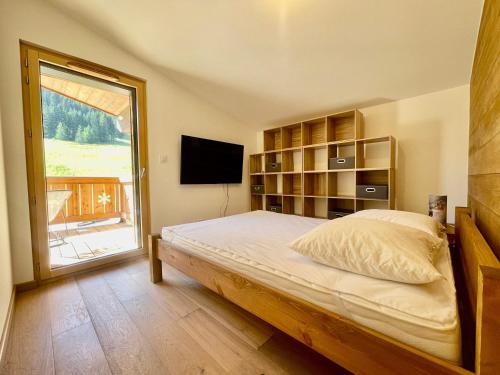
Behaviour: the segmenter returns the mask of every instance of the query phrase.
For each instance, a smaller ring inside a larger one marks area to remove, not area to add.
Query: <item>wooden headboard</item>
[[[470,115],[469,150],[468,205],[471,209],[471,217],[496,255],[500,260],[500,65],[500,0],[485,0],[479,33],[476,48],[470,87]]]
[[[500,370],[500,358],[497,352],[497,346],[500,341],[500,321],[497,316],[500,309],[500,263],[495,256],[469,215],[469,209],[457,207],[455,213],[456,222],[457,248],[464,280],[463,289],[457,289],[459,300],[459,306],[465,302],[470,303],[468,311],[461,308],[462,334],[464,349],[464,363],[478,374],[498,374]],[[471,365],[468,357],[471,353],[475,357]],[[475,327],[471,326],[475,320]]]

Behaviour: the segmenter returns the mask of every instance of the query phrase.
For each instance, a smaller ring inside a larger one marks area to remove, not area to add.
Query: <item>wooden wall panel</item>
[[[496,255],[500,259],[500,69],[500,0],[486,0],[484,6],[476,49],[471,79],[470,94],[469,164],[468,201],[472,211],[472,217]]]

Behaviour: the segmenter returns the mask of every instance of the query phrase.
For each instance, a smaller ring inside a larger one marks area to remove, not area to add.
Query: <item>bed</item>
[[[436,267],[447,279],[423,285],[412,285],[363,276],[319,264],[289,249],[287,244],[304,233],[324,222],[324,220],[259,211],[224,218],[163,228],[162,235],[150,236],[151,273],[153,283],[161,280],[161,260],[196,279],[209,288],[272,324],[346,368],[356,373],[471,373],[461,366],[462,358],[461,330],[451,258],[447,242],[443,242],[435,261]],[[487,255],[488,247],[477,249],[474,242],[468,250],[474,254],[462,257],[468,288],[464,298],[472,297],[483,301],[480,282],[475,285],[468,270],[476,268],[486,259],[493,275],[493,283],[497,283],[498,264]],[[470,231],[478,233],[464,210],[458,210],[458,231]],[[488,368],[498,369],[497,360],[486,359],[482,373],[487,373]],[[478,348],[483,347],[484,336],[479,338]],[[468,234],[462,239],[468,244]],[[478,322],[485,321],[478,317]]]

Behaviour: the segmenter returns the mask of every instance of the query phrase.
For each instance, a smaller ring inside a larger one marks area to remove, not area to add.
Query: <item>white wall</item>
[[[18,0],[14,1],[0,0],[0,104],[3,110],[4,144],[11,245],[13,250],[14,283],[26,282],[33,279],[24,143],[19,55],[19,39],[23,39],[46,47],[87,59],[148,80],[148,117],[152,230],[159,231],[162,225],[216,217],[223,200],[222,188],[218,186],[179,186],[179,145],[181,133],[244,144],[246,155],[255,151],[255,131],[200,100],[137,59],[124,52],[78,23],[62,14],[45,2],[30,0]],[[248,210],[249,204],[247,173],[245,164],[243,185],[230,186],[231,199],[229,214]],[[167,163],[159,164],[160,152],[166,152],[168,159]]]
[[[467,206],[468,138],[469,124],[469,84],[459,87],[384,104],[361,109],[365,120],[365,137],[392,135],[398,140],[398,151],[396,193],[398,209],[419,212],[427,214],[429,194],[442,194],[448,196],[448,222],[454,223],[454,206]]]
[[[2,115],[0,110],[0,335],[5,321],[12,291],[12,274],[11,257],[9,237],[9,227],[7,217],[7,208],[6,183],[4,169],[4,160],[2,142]]]
[[[442,194],[448,196],[448,222],[454,223],[454,206],[467,206],[467,178],[469,111],[469,84],[459,87],[360,109],[364,116],[364,137],[373,137],[391,135],[398,139],[397,159],[396,202],[397,209],[417,212],[428,214],[428,194]],[[262,132],[258,132],[256,140],[259,152],[263,150]]]

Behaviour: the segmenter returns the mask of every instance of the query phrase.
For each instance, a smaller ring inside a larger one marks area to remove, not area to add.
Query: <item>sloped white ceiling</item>
[[[308,115],[350,107],[381,103],[466,84],[469,80],[483,2],[479,0],[140,0],[50,0],[54,5],[134,55],[163,71],[168,76],[214,105],[243,121],[259,128]]]

